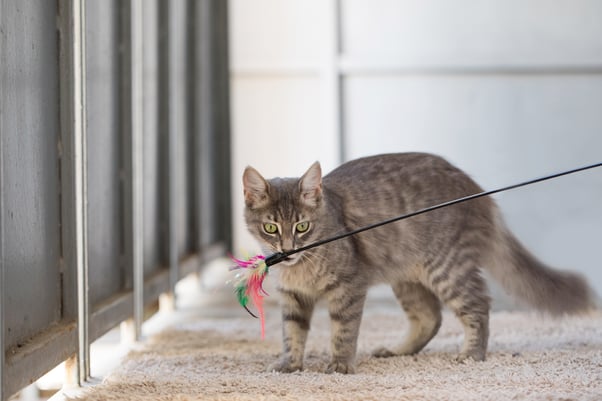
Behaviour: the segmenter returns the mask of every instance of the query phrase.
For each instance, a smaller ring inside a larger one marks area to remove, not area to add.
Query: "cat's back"
[[[433,154],[413,152],[414,153],[397,153],[377,155],[356,159],[343,164],[324,177],[324,186],[344,197],[352,192],[354,197],[370,194],[376,195],[386,194],[394,188],[396,193],[400,191],[411,193],[419,192],[424,195],[437,194],[436,198],[448,198],[462,194],[480,192],[481,188],[463,172],[441,157]]]
[[[406,153],[395,153],[381,154],[359,158],[347,162],[341,165],[328,174],[325,179],[336,177],[338,179],[345,176],[353,176],[357,177],[366,176],[372,176],[376,173],[388,173],[395,172],[399,173],[411,171],[415,171],[451,166],[451,164],[441,157],[434,154],[417,152],[410,152]]]
[[[324,193],[330,213],[339,217],[348,230],[357,228],[468,195],[482,192],[481,188],[466,174],[439,156],[426,153],[400,153],[373,156],[358,159],[345,163],[323,178]],[[494,224],[494,212],[493,201],[488,198],[482,198],[466,203],[420,215],[402,222],[381,227],[364,236],[358,235],[356,239],[362,242],[361,250],[405,249],[402,253],[407,259],[415,249],[426,249],[432,241],[436,245],[438,237],[446,237],[458,227],[480,226],[482,230],[489,230]],[[373,260],[380,251],[370,255]],[[386,264],[386,257],[381,262]],[[385,252],[388,256],[394,253]]]

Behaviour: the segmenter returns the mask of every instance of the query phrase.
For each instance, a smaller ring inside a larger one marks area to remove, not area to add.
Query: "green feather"
[[[246,292],[247,289],[245,284],[241,283],[236,286],[235,291],[239,304],[244,307],[248,304],[249,298]]]

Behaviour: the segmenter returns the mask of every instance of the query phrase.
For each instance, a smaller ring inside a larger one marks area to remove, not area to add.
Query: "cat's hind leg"
[[[419,283],[411,282],[401,282],[393,286],[393,290],[398,300],[406,313],[410,327],[404,342],[400,345],[392,349],[382,348],[377,349],[373,352],[373,356],[380,357],[388,357],[400,355],[411,355],[420,351],[436,334],[441,324],[441,305],[439,299],[428,289]]]
[[[463,361],[469,358],[480,362],[485,359],[489,334],[489,317],[490,301],[485,282],[476,266],[457,270],[456,274],[448,274],[446,280],[433,280],[436,292],[445,305],[451,309],[464,326],[464,342],[457,360]]]

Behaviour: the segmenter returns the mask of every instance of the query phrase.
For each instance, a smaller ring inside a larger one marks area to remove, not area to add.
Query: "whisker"
[[[327,261],[327,257],[323,255],[322,255],[316,251],[311,250],[309,251],[303,252],[303,255],[317,259],[318,259],[319,262],[323,262]]]
[[[302,253],[301,256],[302,260],[303,260],[312,265],[314,268],[319,269],[325,264],[323,263],[326,259],[326,258],[320,255],[309,253]]]

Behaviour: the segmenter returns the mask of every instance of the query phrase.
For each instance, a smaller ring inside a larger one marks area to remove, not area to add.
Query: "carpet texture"
[[[439,333],[422,352],[414,356],[377,359],[370,357],[370,350],[379,346],[396,344],[407,326],[401,308],[391,305],[367,305],[360,334],[357,373],[353,375],[321,374],[328,362],[329,326],[327,314],[320,309],[314,318],[306,352],[305,371],[291,374],[266,373],[265,368],[277,357],[280,347],[280,324],[278,310],[268,308],[267,337],[263,342],[259,337],[259,323],[242,312],[236,318],[192,318],[183,323],[178,323],[151,338],[137,350],[130,353],[119,367],[100,384],[88,389],[77,398],[84,400],[304,400],[463,400],[602,400],[602,312],[586,316],[555,319],[528,312],[494,312],[491,316],[491,333],[488,357],[485,362],[453,362],[462,342],[462,328],[453,315],[446,313]]]

